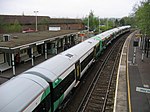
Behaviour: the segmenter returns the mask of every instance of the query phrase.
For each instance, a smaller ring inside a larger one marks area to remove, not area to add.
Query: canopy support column
[[[45,59],[49,58],[47,56],[47,44],[46,43],[44,44],[45,48]]]
[[[14,53],[12,53],[12,62],[13,74],[13,75],[17,74],[15,72],[15,62],[13,61],[15,61],[14,57]]]

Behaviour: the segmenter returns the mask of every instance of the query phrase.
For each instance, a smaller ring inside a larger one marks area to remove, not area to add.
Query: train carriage
[[[31,74],[36,75],[46,80],[49,84],[51,88],[52,93],[52,98],[51,102],[52,106],[51,108],[54,112],[62,102],[67,95],[76,85],[88,67],[89,67],[93,60],[94,54],[93,55],[94,49],[93,47],[96,45],[97,41],[93,40],[89,40],[82,43],[72,48],[67,50],[64,52],[34,67],[23,73],[26,74]],[[76,49],[81,49],[82,47],[82,50],[78,50]],[[92,47],[91,45],[92,43]]]
[[[35,108],[42,102],[46,104],[48,105],[47,106],[47,107],[41,109],[50,109],[50,104],[47,104],[48,103],[49,102],[45,102],[45,96],[46,98],[49,93],[50,95],[50,89],[48,83],[43,79],[37,76],[31,75],[25,74],[27,75],[21,75],[14,78],[3,84],[3,86],[0,86],[0,112],[22,112],[20,111],[27,112],[31,112]]]
[[[94,61],[96,57],[98,57],[105,48],[110,43],[119,35],[127,31],[131,27],[129,26],[123,26],[125,27],[121,27],[112,29],[88,39],[81,43],[61,53],[50,59],[49,59],[42,63],[26,71],[20,75],[15,78],[14,78],[0,86],[0,111],[5,112],[12,110],[10,111],[23,111],[30,112],[28,111],[39,112],[43,111],[48,112],[54,112],[59,106],[72,89],[77,86],[77,85],[80,81],[81,78],[90,66]]]
[[[60,104],[66,96],[70,90],[74,87],[75,83],[75,66],[72,62],[72,61],[68,59],[68,58],[61,55],[58,55],[32,68],[25,72],[23,73],[26,74],[32,74],[40,77],[44,79],[48,82],[50,87],[51,87],[51,97],[52,95],[51,103],[51,107],[52,111],[55,111]],[[77,57],[75,57],[71,59],[73,60]]]

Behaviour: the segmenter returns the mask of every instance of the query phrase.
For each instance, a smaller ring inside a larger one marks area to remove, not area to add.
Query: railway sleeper
[[[102,92],[100,91],[105,91],[105,92],[107,91],[102,88],[96,88],[96,91],[100,92],[98,91]]]
[[[106,110],[104,111],[106,112],[113,112],[113,109],[108,109]]]
[[[105,96],[100,96],[102,97],[94,97],[96,98],[92,97],[91,96],[90,102],[91,100],[95,100],[104,101],[105,100]]]
[[[114,100],[110,100],[108,101],[107,99],[107,105],[113,105],[114,104]]]
[[[84,111],[87,112],[100,112],[101,109],[97,108],[88,108]]]
[[[114,94],[109,94],[108,97],[108,98],[112,99],[111,98],[113,99],[114,98]]]
[[[93,103],[89,103],[87,106],[87,109],[86,110],[90,110],[88,109],[92,110],[91,109],[94,110],[100,110],[98,111],[102,110],[103,105],[101,105]],[[89,111],[85,111],[87,112]],[[94,111],[90,111],[92,112]]]
[[[92,94],[91,99],[95,99],[104,100],[105,98],[105,94],[102,94],[98,95],[93,95]]]
[[[90,102],[93,103],[100,104],[100,105],[104,103],[105,102],[98,99],[91,99]]]
[[[102,95],[106,94],[106,90],[100,91],[96,91],[96,90],[91,94],[94,95],[99,96],[101,93]]]
[[[107,90],[108,84],[106,85],[98,85],[97,84],[96,89],[99,88],[104,89],[102,90]]]
[[[100,84],[102,85],[97,84],[97,87],[107,87],[109,82],[110,81],[104,81]]]
[[[114,104],[110,105],[106,105],[106,109],[105,107],[106,110],[113,109]]]

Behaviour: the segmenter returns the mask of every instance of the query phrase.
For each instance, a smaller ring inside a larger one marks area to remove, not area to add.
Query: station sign
[[[139,42],[136,40],[134,40],[133,43],[133,47],[138,47]]]
[[[139,92],[146,93],[150,93],[150,89],[146,88],[138,87],[136,87],[136,91]]]

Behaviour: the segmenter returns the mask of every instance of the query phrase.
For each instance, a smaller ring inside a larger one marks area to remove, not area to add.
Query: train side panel
[[[52,83],[53,88],[52,92],[52,96],[53,100],[52,99],[53,103],[52,101],[54,108],[53,106],[54,112],[63,101],[68,94],[72,89],[74,86],[76,81],[75,78],[75,65],[74,65],[72,66],[68,69],[57,79],[53,82]]]
[[[0,111],[3,112],[18,112],[23,111],[27,112],[32,111],[40,104],[42,100],[42,96],[44,95],[45,97],[45,90],[49,87],[47,82],[43,79],[39,77],[35,76],[34,77],[31,73],[29,76],[25,75],[22,74],[22,75],[16,77],[1,85],[0,88]],[[50,104],[49,107],[50,109]]]

